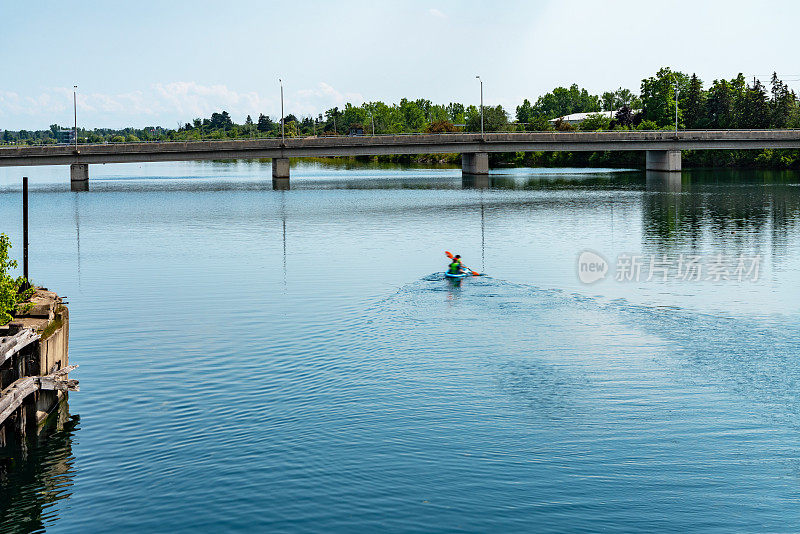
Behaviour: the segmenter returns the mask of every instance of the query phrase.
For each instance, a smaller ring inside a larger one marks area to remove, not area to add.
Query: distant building
[[[56,137],[56,141],[61,144],[71,144],[75,142],[74,129],[60,129],[55,132]]]
[[[549,121],[551,124],[555,124],[559,120],[571,125],[577,125],[590,116],[599,114],[613,119],[615,117],[619,110],[612,111],[593,112],[581,113],[575,113],[563,116]],[[642,111],[640,110],[631,110],[631,114],[634,115]]]
[[[358,125],[354,125],[350,127],[348,136],[363,136],[364,134],[364,130],[362,126]]]

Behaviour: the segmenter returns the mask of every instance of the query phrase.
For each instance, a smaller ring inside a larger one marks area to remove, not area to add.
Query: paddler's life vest
[[[458,274],[460,270],[461,264],[461,263],[457,261],[453,261],[449,266],[449,273],[452,274]]]

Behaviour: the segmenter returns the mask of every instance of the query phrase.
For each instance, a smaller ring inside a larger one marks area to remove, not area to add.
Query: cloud
[[[223,84],[206,85],[191,81],[174,81],[153,84],[147,88],[121,93],[83,92],[79,89],[77,100],[79,122],[89,127],[112,127],[160,125],[171,126],[178,122],[188,122],[197,117],[209,117],[213,112],[228,111],[236,122],[243,122],[248,114],[255,120],[260,112],[279,119],[280,101],[277,91],[268,97],[255,91],[238,91]],[[51,123],[72,124],[73,87],[50,87],[35,95],[21,95],[15,92],[0,90],[0,128],[19,129],[45,128]],[[290,86],[286,87],[285,111],[299,116],[314,116],[336,106],[342,107],[349,102],[359,106],[365,99],[360,93],[342,92],[325,82],[319,82],[314,88],[292,91]]]
[[[15,92],[0,90],[0,117],[8,117],[17,115],[30,116],[41,116],[49,114],[62,112],[68,109],[67,104],[56,98],[51,92],[47,92],[36,95],[23,96]]]
[[[243,121],[245,116],[266,112],[275,106],[276,99],[268,99],[254,91],[244,92],[235,91],[224,85],[204,85],[193,82],[176,81],[168,83],[156,83],[146,89],[120,93],[82,92],[78,91],[77,102],[79,120],[91,127],[142,125],[143,121],[167,125],[175,121],[188,121],[196,117],[209,117],[211,113],[226,110],[238,121]],[[14,92],[0,90],[0,115],[10,128],[31,128],[54,122],[70,122],[73,103],[73,87],[56,87],[43,90],[40,94],[22,96]],[[34,122],[30,119],[43,119]]]
[[[363,94],[347,92],[343,93],[337,90],[329,84],[325,82],[319,82],[316,88],[312,89],[302,89],[296,92],[296,96],[289,101],[293,110],[292,113],[304,115],[314,115],[332,107],[342,107],[348,102],[358,106],[365,101]]]
[[[225,110],[234,115],[243,115],[261,112],[272,106],[273,100],[263,97],[254,91],[246,92],[240,92],[230,89],[225,85],[202,85],[195,82],[172,82],[165,84],[160,83],[153,85],[160,105],[163,111],[170,111],[182,116],[205,117],[216,111]]]
[[[428,9],[428,13],[432,16],[442,19],[446,19],[448,18],[446,14],[445,14],[441,11],[435,8]]]

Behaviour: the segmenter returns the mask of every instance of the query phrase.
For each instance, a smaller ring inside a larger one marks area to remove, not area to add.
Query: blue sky
[[[72,84],[79,84],[79,122],[87,127],[172,126],[225,108],[238,121],[261,112],[278,118],[280,109],[278,77],[285,79],[287,114],[312,115],[348,101],[381,100],[391,103],[403,97],[478,103],[477,73],[484,79],[486,104],[502,104],[510,111],[525,98],[533,99],[556,86],[576,82],[596,93],[622,86],[638,91],[640,80],[664,65],[699,74],[705,82],[742,72],[750,78],[776,71],[798,89],[797,30],[800,8],[799,2],[588,0],[534,1],[285,1],[227,0],[106,2],[0,1],[0,129],[47,128],[51,123],[72,124]]]

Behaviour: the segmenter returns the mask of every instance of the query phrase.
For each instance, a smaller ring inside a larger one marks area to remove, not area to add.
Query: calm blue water
[[[65,168],[0,169],[0,230],[9,234],[20,252],[20,175],[31,176],[31,272],[35,281],[69,297],[72,358],[82,389],[69,398],[70,423],[23,454],[0,483],[0,530],[72,532],[598,532],[797,532],[800,528],[800,372],[797,365],[800,303],[800,176],[790,173],[693,171],[676,182],[640,172],[539,169],[496,171],[490,189],[462,189],[460,170],[302,165],[292,169],[292,191],[271,191],[269,164],[240,162],[93,166],[91,192],[69,193]],[[588,249],[614,262],[619,255],[757,255],[761,260],[758,280],[604,280],[589,286],[578,279],[577,258]],[[461,253],[470,267],[489,274],[456,285],[442,279],[446,250]]]

